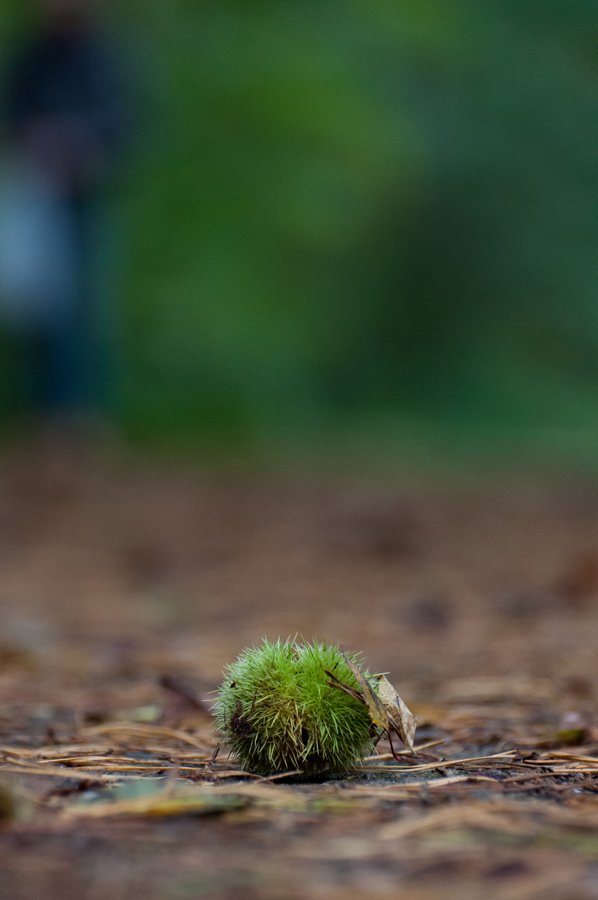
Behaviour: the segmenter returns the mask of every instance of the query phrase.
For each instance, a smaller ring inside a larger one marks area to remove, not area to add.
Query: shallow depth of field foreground
[[[598,491],[594,484],[520,480],[451,489],[370,479],[218,475],[76,454],[25,451],[4,454],[0,480],[0,796],[0,897],[12,900],[41,897],[65,900],[181,900],[204,897],[307,898],[405,897],[414,898],[595,898],[598,894],[598,749],[596,648],[598,641]],[[297,634],[325,639],[365,654],[370,672],[385,672],[419,719],[415,753],[392,758],[384,741],[361,769],[341,780],[300,783],[245,775],[214,734],[209,702],[224,667],[248,644]]]

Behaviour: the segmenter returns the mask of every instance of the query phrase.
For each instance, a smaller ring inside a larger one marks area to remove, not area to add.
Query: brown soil
[[[368,480],[221,475],[132,464],[83,451],[20,449],[4,453],[0,475],[0,782],[0,897],[12,900],[41,897],[59,900],[342,897],[477,898],[593,898],[598,896],[598,488],[590,484],[501,483],[448,489]],[[243,776],[223,747],[218,757],[207,703],[226,663],[261,636],[322,637],[365,653],[370,670],[386,672],[419,718],[416,755],[390,760],[383,742],[380,756],[347,779],[314,784],[273,782]]]

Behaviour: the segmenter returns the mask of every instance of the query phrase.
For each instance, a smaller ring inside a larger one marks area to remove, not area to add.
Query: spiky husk
[[[266,775],[298,770],[308,775],[328,773],[341,774],[353,768],[373,747],[371,720],[365,705],[330,684],[327,669],[346,685],[358,690],[358,685],[340,650],[335,646],[323,643],[275,642],[264,641],[257,647],[246,649],[227,670],[219,690],[215,711],[219,730],[246,770]]]

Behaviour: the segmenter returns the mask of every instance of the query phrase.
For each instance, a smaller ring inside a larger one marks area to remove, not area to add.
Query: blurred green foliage
[[[594,0],[497,0],[491,4],[457,0],[307,0],[303,3],[232,0],[203,0],[199,3],[132,0],[115,11],[116,29],[131,49],[129,79],[136,106],[136,136],[125,185],[127,363],[121,386],[121,414],[134,431],[196,435],[210,429],[228,436],[323,428],[340,419],[392,415],[450,422],[468,421],[553,427],[582,426],[591,415],[598,383],[598,165],[597,9]],[[21,0],[10,0],[0,12],[5,26],[17,20]]]

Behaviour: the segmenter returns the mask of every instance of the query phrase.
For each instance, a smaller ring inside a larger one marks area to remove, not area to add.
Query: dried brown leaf
[[[347,655],[343,654],[346,661],[360,687],[363,701],[367,707],[373,724],[388,734],[390,740],[392,731],[397,734],[410,751],[413,751],[415,733],[417,723],[415,718],[405,703],[385,675],[376,676],[377,685],[375,689],[360,669]]]

